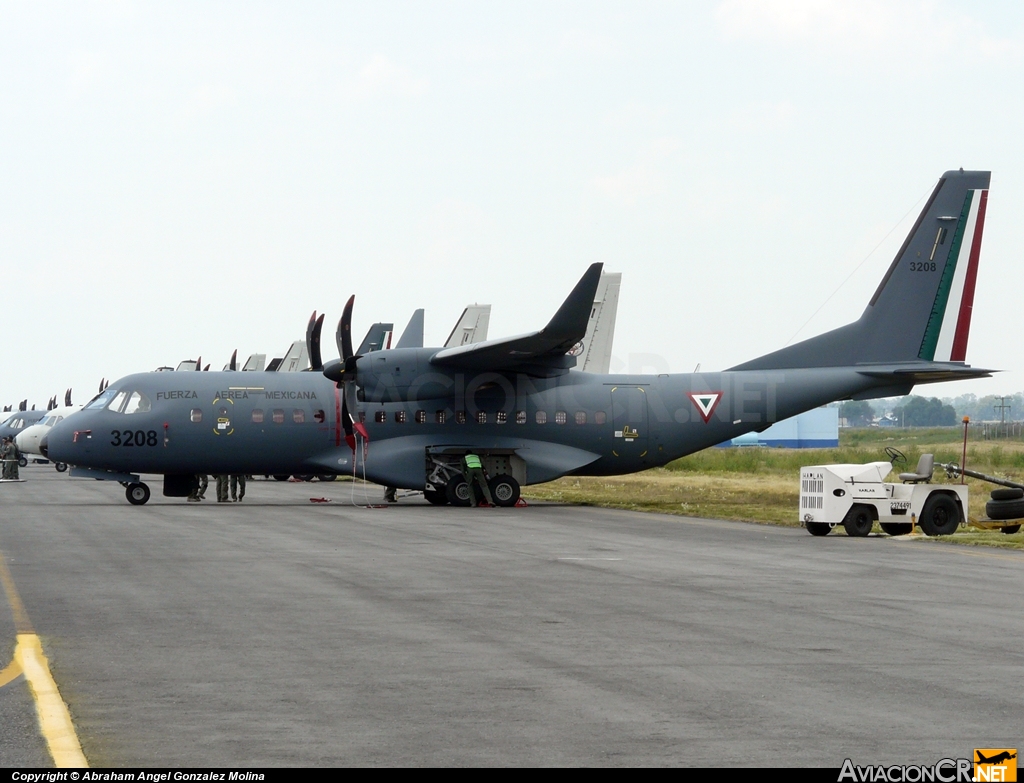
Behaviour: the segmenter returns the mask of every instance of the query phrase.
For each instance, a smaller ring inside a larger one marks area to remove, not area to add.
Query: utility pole
[[[996,410],[1000,411],[1001,417],[1001,428],[1005,437],[1006,433],[1005,415],[1007,411],[1011,410],[1011,405],[1006,404],[1006,400],[1010,398],[1004,396],[995,398],[1000,400],[1000,404],[993,406],[995,411]]]

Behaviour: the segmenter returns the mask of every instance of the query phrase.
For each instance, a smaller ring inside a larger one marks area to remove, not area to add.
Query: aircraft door
[[[619,386],[612,387],[611,391],[613,434],[613,456],[625,458],[639,458],[646,455],[648,447],[648,410],[646,390],[641,386]]]

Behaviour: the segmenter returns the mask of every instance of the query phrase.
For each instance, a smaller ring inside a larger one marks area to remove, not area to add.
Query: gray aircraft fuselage
[[[614,475],[654,467],[830,401],[892,383],[866,376],[854,370],[818,369],[731,372],[675,375],[597,375],[572,371],[548,379],[517,375],[403,371],[430,358],[437,349],[395,349],[385,352],[389,371],[374,376],[375,384],[364,386],[356,414],[370,434],[364,473],[370,481],[418,490],[424,488],[426,448],[447,447],[514,450],[526,463],[528,484],[548,481],[563,475]],[[130,414],[97,408],[96,402],[56,425],[47,439],[49,459],[115,472],[180,474],[187,473],[305,474],[353,472],[353,453],[340,426],[341,393],[335,384],[318,373],[136,373],[113,383],[105,394],[140,392],[150,407]],[[357,449],[357,474],[363,475],[362,451]],[[691,394],[705,404],[708,420]],[[415,399],[392,401],[397,395]]]

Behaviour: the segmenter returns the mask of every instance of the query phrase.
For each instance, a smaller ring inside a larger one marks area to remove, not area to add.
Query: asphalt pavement
[[[35,465],[21,471],[26,483],[0,485],[0,549],[68,707],[86,758],[98,766],[426,765],[531,765],[840,766],[848,756],[857,764],[915,764],[971,754],[973,748],[1023,745],[1024,553],[882,537],[812,537],[800,529],[546,504],[514,509],[457,509],[431,506],[414,496],[381,510],[354,507],[351,483],[250,481],[244,503],[216,504],[213,481],[203,504],[162,497],[158,478],[149,505],[132,507],[117,484],[78,479]],[[24,676],[0,686],[0,766],[50,764]],[[12,612],[0,602],[0,671],[11,661],[15,642]]]

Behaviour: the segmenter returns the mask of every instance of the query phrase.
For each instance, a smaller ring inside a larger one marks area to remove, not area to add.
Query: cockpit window
[[[123,413],[127,414],[142,413],[148,412],[152,409],[149,398],[140,392],[136,391],[131,393],[124,408]]]
[[[116,389],[107,389],[96,397],[85,406],[85,410],[97,410],[106,408],[111,399],[119,393]]]

